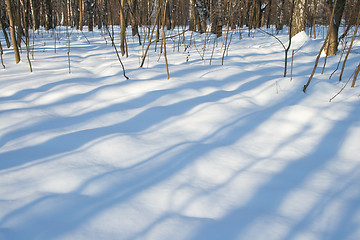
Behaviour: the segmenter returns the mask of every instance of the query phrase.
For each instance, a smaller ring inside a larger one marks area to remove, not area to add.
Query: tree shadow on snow
[[[25,205],[11,212],[0,219],[0,226],[16,220],[18,229],[14,236],[23,237],[30,239],[50,239],[65,235],[112,206],[124,203],[128,200],[153,186],[165,181],[205,154],[209,151],[208,141],[213,141],[213,148],[229,145],[254,128],[273,114],[275,107],[268,110],[266,114],[255,114],[246,121],[247,125],[240,125],[237,130],[228,132],[218,139],[219,133],[245,119],[240,119],[231,124],[222,127],[200,141],[179,143],[166,149],[134,166],[130,169],[119,169],[101,174],[86,181],[75,191],[67,194],[48,194]],[[40,164],[42,159],[55,161],[58,155],[72,152],[89,142],[114,133],[131,134],[140,133],[175,116],[179,116],[204,103],[215,102],[256,88],[266,82],[261,78],[257,78],[241,84],[235,90],[216,90],[206,95],[198,96],[168,105],[151,107],[141,112],[130,119],[110,126],[88,129],[61,135],[40,144],[10,151],[0,154],[1,164],[1,170],[10,169],[32,162]],[[39,123],[35,129],[48,130],[60,128],[79,123],[92,117],[125,108],[136,108],[147,104],[165,95],[170,95],[177,91],[188,88],[199,88],[199,83],[186,83],[179,88],[149,92],[130,102],[112,105],[107,108],[85,114],[79,117],[69,117],[62,119],[52,119]],[[127,179],[115,178],[99,193],[93,196],[88,196],[81,193],[86,189],[101,182],[105,179],[120,175],[128,175],[127,171],[139,168],[139,175],[135,176],[131,175]],[[239,78],[232,76],[227,80],[221,81],[203,81],[204,87],[215,86],[221,89],[221,85],[232,81],[237,82]],[[22,130],[15,134],[4,136],[7,141],[24,134],[31,133],[33,126]],[[152,166],[156,159],[162,158],[168,153],[173,153],[172,157]],[[20,216],[31,216],[31,219],[24,218]]]
[[[4,233],[20,239],[56,239],[67,235],[84,225],[100,214],[122,204],[128,204],[136,196],[168,180],[215,149],[232,145],[256,129],[285,107],[298,105],[302,98],[293,98],[289,92],[281,102],[268,103],[265,107],[257,106],[251,113],[241,116],[223,124],[198,141],[186,141],[180,142],[159,151],[155,154],[130,167],[116,169],[99,174],[85,181],[73,191],[65,194],[44,193],[44,196],[34,200],[0,218],[0,226],[15,222],[16,232],[7,229]],[[209,79],[198,82],[187,82],[175,88],[150,91],[129,101],[112,104],[106,107],[76,116],[69,116],[42,120],[30,126],[20,128],[2,136],[0,145],[38,131],[48,131],[76,125],[105,114],[144,107],[165,96],[169,96],[183,90],[213,87],[217,89],[209,93],[166,105],[157,105],[141,111],[129,119],[109,126],[104,126],[67,133],[57,136],[43,143],[0,153],[1,164],[0,169],[10,171],[14,168],[28,167],[29,163],[40,164],[44,161],[56,161],[60,154],[70,154],[92,141],[114,134],[140,134],[175,117],[184,115],[201,104],[219,101],[256,89],[269,80],[261,76],[248,81],[243,81],[244,77],[243,72],[220,81]],[[360,112],[360,107],[355,107],[346,119],[337,122],[318,143],[314,150],[303,157],[290,162],[281,170],[260,186],[246,203],[228,211],[227,214],[217,219],[197,219],[169,211],[156,218],[144,228],[128,237],[128,239],[145,239],[149,233],[169,219],[182,218],[187,221],[195,221],[198,227],[188,239],[244,239],[257,222],[272,216],[278,216],[279,209],[290,194],[301,187],[309,176],[325,166],[339,151],[350,127],[358,123],[353,117]],[[358,194],[350,200],[354,202],[346,208],[339,225],[334,228],[328,237],[344,236],[342,228],[346,228],[349,235],[356,230],[355,215],[350,206],[360,207],[355,200],[360,199]],[[194,195],[185,203],[184,208],[204,196],[208,196],[217,190],[226,187],[232,180],[263,159],[256,159],[255,161],[239,169],[223,183]],[[292,239],[308,228],[311,222],[317,219],[316,209],[310,211],[286,233],[283,239]],[[115,85],[101,86],[83,94],[71,96],[47,106],[50,107],[70,102],[79,102],[94,95],[99,91]],[[331,200],[341,197],[346,188],[334,193],[327,199],[319,199],[315,205],[325,208]],[[307,131],[307,125],[287,140],[293,141]],[[239,83],[233,90],[222,90],[223,85],[230,83]],[[34,91],[47,91],[55,86],[50,83]],[[20,99],[31,93],[25,91],[13,95],[16,99]],[[245,73],[245,77],[260,74],[257,70]],[[280,151],[287,143],[283,142],[272,151]],[[93,194],[86,194],[91,188],[100,189]],[[263,74],[273,69],[264,67],[260,70]],[[352,188],[354,179],[350,179],[347,188]],[[175,77],[181,77],[183,73],[175,72]],[[130,81],[114,85],[131,84]],[[355,172],[353,178],[358,179]],[[128,216],[119,216],[120,219]],[[284,184],[284,179],[288,181]]]
[[[337,122],[318,143],[314,150],[305,156],[289,163],[283,170],[273,176],[260,187],[247,203],[237,209],[233,209],[226,215],[219,219],[215,219],[203,224],[190,239],[253,239],[259,237],[274,239],[272,234],[277,234],[275,229],[271,229],[272,222],[265,222],[270,221],[275,220],[281,216],[280,210],[286,199],[294,192],[300,189],[310,176],[327,165],[332,158],[336,157],[344,142],[350,128],[359,122],[354,117],[360,113],[360,107],[355,107],[346,119]],[[325,208],[330,208],[332,203],[344,197],[347,190],[355,187],[355,182],[359,181],[359,175],[355,175],[348,179],[349,183],[344,189],[340,189],[333,195],[323,197],[317,200],[315,206],[306,211],[305,216],[287,232],[284,236],[280,235],[274,238],[275,239],[293,239],[307,231],[311,231],[311,227],[317,224],[317,217],[322,215]],[[360,196],[359,191],[356,195],[351,197],[343,208],[341,214],[342,218],[338,220],[338,224],[326,229],[326,231],[318,231],[316,237],[319,239],[345,239],[358,229],[355,218],[360,205],[358,203]],[[253,228],[260,221],[264,221],[268,227],[256,229]],[[281,219],[283,221],[291,223],[292,219]],[[354,172],[359,174],[360,164]],[[301,199],[298,208],[302,208]],[[278,186],[287,186],[281,188]],[[287,181],[285,185],[283,181]],[[260,205],[261,209],[257,209]]]

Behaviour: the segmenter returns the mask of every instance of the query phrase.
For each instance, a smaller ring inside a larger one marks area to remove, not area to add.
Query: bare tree
[[[313,77],[315,73],[321,54],[321,53],[324,49],[328,40],[330,33],[329,29],[328,31],[325,40],[319,51],[319,52],[316,58],[314,66],[311,74],[307,82],[304,86],[303,88],[303,92],[305,93],[310,84]],[[334,9],[333,7],[332,12],[330,19],[329,28],[331,28],[334,23],[335,7]],[[337,0],[335,0],[334,4],[336,5],[338,0]],[[339,0],[339,1],[343,1],[341,0]]]
[[[11,46],[11,45],[8,35],[7,30],[6,32],[7,25],[5,20],[6,16],[5,17],[6,13],[5,14],[6,10],[5,8],[7,8],[4,6],[4,2],[0,2],[1,6],[0,4],[0,26],[1,24],[2,31],[4,35],[7,46],[9,49]]]
[[[39,13],[38,0],[30,0],[31,13],[32,21],[33,30],[37,30],[38,29],[40,24],[39,19]]]
[[[43,7],[45,14],[44,13],[45,21],[45,29],[48,30],[53,28],[53,22],[52,20],[53,14],[51,0],[45,0],[43,3]]]
[[[338,0],[334,2],[331,0],[329,0],[328,3],[331,10],[335,9],[334,10],[334,15],[332,24],[329,25],[329,29],[328,30],[329,32],[327,41],[324,49],[327,56],[331,56],[336,55],[338,47],[338,32],[340,25],[345,6],[346,0]]]
[[[124,7],[125,9],[125,0],[119,0],[120,6],[120,26],[121,30],[120,35],[120,48],[122,56],[124,56],[126,52],[125,48],[126,40],[126,27],[125,12]]]
[[[10,27],[10,33],[13,47],[16,63],[19,63],[20,61],[20,55],[17,43],[15,28],[14,19],[14,9],[12,5],[12,1],[10,0],[5,0],[7,10],[8,14],[9,21]]]
[[[85,0],[85,4],[87,12],[87,19],[88,31],[93,31],[94,15],[94,8],[95,4],[94,0]]]
[[[292,37],[301,32],[305,30],[305,14],[306,0],[295,0],[293,3],[293,10],[291,26],[291,37]]]
[[[218,37],[222,36],[223,16],[223,1],[221,0],[211,0],[210,8],[211,12],[211,16],[212,16],[210,20],[211,28],[211,32],[215,34]]]

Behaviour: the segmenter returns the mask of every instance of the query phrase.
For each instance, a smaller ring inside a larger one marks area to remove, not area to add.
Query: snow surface
[[[128,38],[130,57],[123,59],[130,80],[125,80],[120,66],[108,37],[104,38],[99,30],[92,33],[72,31],[71,36],[71,74],[68,73],[67,42],[65,29],[58,29],[55,54],[53,32],[37,31],[33,64],[34,72],[30,73],[24,50],[21,64],[15,65],[11,49],[4,49],[5,70],[0,71],[0,239],[63,239],[153,239],[157,240],[180,239],[264,239],[268,240],[291,239],[360,239],[360,96],[359,82],[354,89],[349,86],[329,104],[329,99],[341,89],[359,62],[359,40],[355,45],[355,53],[350,55],[343,82],[338,82],[339,70],[328,80],[336,66],[340,56],[329,57],[324,75],[319,68],[306,94],[301,91],[312,70],[322,39],[311,39],[302,33],[293,39],[294,61],[293,79],[283,78],[284,50],[277,40],[258,31],[250,38],[244,31],[242,41],[235,32],[223,66],[221,49],[222,37],[218,40],[210,66],[213,38],[209,39],[203,62],[201,58],[204,36],[195,35],[197,47],[186,48],[169,40],[167,44],[171,79],[167,81],[164,61],[152,47],[144,68],[139,68],[142,47],[138,45],[136,39]],[[286,43],[286,32],[278,36]],[[185,43],[190,44],[190,32]]]

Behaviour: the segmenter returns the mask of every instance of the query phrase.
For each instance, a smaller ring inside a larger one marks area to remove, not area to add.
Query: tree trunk
[[[136,20],[136,16],[135,13],[137,6],[137,0],[133,0],[130,2],[131,14],[130,12],[131,20],[132,36],[138,35],[139,34],[138,29],[138,24]]]
[[[94,5],[93,1],[89,0],[86,0],[86,6],[85,4],[87,11],[87,17],[88,17],[87,19],[88,31],[93,31],[93,20],[94,16],[93,11],[93,5]]]
[[[51,0],[47,0],[43,3],[45,4],[44,8],[45,6],[45,29],[48,30],[52,28],[53,26],[52,19],[52,15]]]
[[[340,25],[345,6],[346,0],[338,0],[335,6],[331,3],[330,4],[331,9],[335,7],[335,10],[334,15],[333,24],[330,24],[329,27],[328,32],[329,30],[329,36],[327,42],[325,46],[325,52],[327,56],[331,56],[336,55],[338,47],[338,32]]]
[[[1,5],[0,7],[0,12],[1,10],[0,19],[0,24],[3,32],[3,36],[4,35],[7,46],[7,48],[10,48],[11,46],[10,40],[9,39],[8,34],[6,30],[5,23],[3,19],[3,15],[2,13],[3,9]]]
[[[203,1],[197,0],[190,0],[189,9],[189,29],[192,31],[199,31],[200,33],[204,33],[206,30],[206,23],[205,14],[202,9],[206,8],[202,5],[204,5]]]
[[[102,22],[105,27],[107,27],[109,23],[109,15],[107,9],[107,0],[103,0],[101,10],[102,8]]]
[[[222,36],[222,0],[212,0],[211,7],[211,13],[213,17],[211,19],[211,32],[215,34],[218,37]]]
[[[125,44],[126,38],[125,40],[126,34],[126,29],[125,14],[124,12],[125,0],[119,0],[120,6],[120,25],[121,29],[120,34],[120,48],[122,56],[124,56],[126,52],[125,49]]]
[[[197,28],[200,33],[202,33],[206,32],[207,27],[206,18],[206,8],[205,1],[203,0],[198,0],[196,1],[195,12],[196,22]]]
[[[32,26],[34,31],[36,31],[38,29],[40,24],[39,20],[38,1],[39,0],[30,0],[31,13],[32,19]]]
[[[4,70],[5,68],[5,66],[3,60],[3,50],[2,45],[0,40],[0,57],[1,63],[3,67]]]
[[[196,31],[196,5],[195,0],[190,0],[189,7],[189,27],[190,31]]]
[[[284,6],[285,0],[280,0],[280,3],[278,3],[277,16],[277,20],[276,29],[278,30],[282,30],[283,28],[284,22],[283,24],[284,14]]]
[[[11,0],[5,0],[6,6],[8,13],[9,22],[10,26],[10,33],[13,46],[15,57],[16,63],[19,63],[20,61],[20,56],[18,47],[17,42],[15,29],[13,9],[11,2]]]
[[[73,24],[73,7],[72,2],[71,0],[67,0],[66,9],[67,13],[66,24],[67,26],[71,26],[72,28]]]
[[[78,0],[78,27],[80,30],[81,31],[83,30],[83,26],[84,12],[84,4],[83,0]]]
[[[305,12],[306,0],[295,0],[294,5],[295,3],[294,7],[292,20],[291,27],[291,37],[292,37],[301,32],[305,30]]]

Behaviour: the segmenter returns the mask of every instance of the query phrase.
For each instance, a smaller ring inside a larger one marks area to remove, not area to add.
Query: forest
[[[0,77],[0,240],[13,240],[225,240],[349,240],[360,239],[360,147],[360,82],[358,78],[360,67],[360,0],[0,0],[0,42],[1,54]]]
[[[120,26],[120,50],[122,56],[127,55],[126,36],[127,29],[131,26],[131,35],[138,37],[139,44],[149,44],[161,41],[161,47],[165,43],[164,39],[173,39],[182,33],[174,34],[170,30],[182,26],[183,33],[189,31],[215,34],[218,38],[229,31],[259,29],[267,29],[274,25],[278,31],[285,26],[289,27],[289,38],[306,29],[310,36],[316,38],[315,26],[320,25],[330,26],[325,42],[324,51],[330,56],[337,54],[339,42],[346,37],[351,27],[359,25],[359,0],[209,0],[82,0],[0,0],[0,17],[2,30],[6,43],[0,43],[1,54],[3,50],[3,44],[8,47],[13,46],[16,62],[20,61],[19,48],[25,45],[28,52],[31,48],[31,33],[35,33],[41,26],[46,30],[55,29],[60,26],[64,26],[82,31],[85,25],[88,31],[93,31],[94,27],[107,29],[110,35],[109,26]],[[338,36],[339,28],[341,24],[348,27],[342,35]],[[144,31],[143,40],[140,35],[139,31]],[[276,33],[270,33],[275,37]],[[357,31],[353,31],[355,36]],[[4,67],[3,58],[1,60]]]

